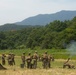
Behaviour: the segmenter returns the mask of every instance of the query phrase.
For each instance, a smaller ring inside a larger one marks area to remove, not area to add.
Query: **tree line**
[[[0,49],[20,49],[29,48],[33,49],[37,47],[39,47],[43,49],[49,49],[53,48],[64,49],[66,48],[66,44],[67,46],[71,41],[75,40],[73,41],[76,41],[76,18],[75,16],[72,20],[64,21],[64,22],[57,20],[54,21],[44,26],[31,26],[30,28],[30,26],[20,30],[14,30],[6,31],[2,32],[1,30],[0,35]]]

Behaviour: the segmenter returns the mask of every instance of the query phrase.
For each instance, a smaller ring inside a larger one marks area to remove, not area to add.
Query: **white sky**
[[[0,0],[0,25],[2,25],[6,23],[12,23],[21,21],[25,19],[26,18],[40,14],[49,14],[57,12],[63,10],[76,10],[76,0]]]

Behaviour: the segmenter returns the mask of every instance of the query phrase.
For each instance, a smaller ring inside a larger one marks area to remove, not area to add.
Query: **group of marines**
[[[41,55],[43,56],[39,56],[36,50],[32,56],[31,53],[28,53],[28,55],[26,57],[24,52],[21,56],[22,64],[20,65],[24,66],[20,68],[22,68],[26,67],[30,69],[36,69],[38,66],[37,62],[40,62],[38,61],[42,62],[42,65],[44,69],[50,68],[51,66],[51,61],[54,61],[54,57],[48,54],[46,53],[48,52],[43,52],[45,53]],[[10,53],[10,55],[9,53],[7,57],[8,65],[12,66],[15,65],[15,55],[12,53]],[[69,62],[70,58],[68,58],[68,59],[65,63],[64,61],[63,68],[69,67],[67,68],[74,68],[75,70],[75,66],[72,64],[67,63]],[[6,64],[5,57],[6,59],[6,55],[4,54],[2,54],[2,65],[5,65]]]
[[[51,60],[54,61],[54,58],[50,55],[47,54],[47,52],[43,52],[45,53],[41,55],[43,56],[39,56],[36,50],[32,56],[31,53],[28,53],[27,57],[24,52],[21,56],[21,59],[23,67],[26,67],[31,69],[32,68],[36,69],[38,65],[37,66],[37,62],[40,62],[38,61],[42,62],[43,69],[44,68],[50,68],[51,66]],[[8,65],[12,66],[15,65],[15,55],[11,53],[10,54],[9,53],[7,57]],[[6,59],[6,55],[4,54],[2,54],[2,65],[5,65],[6,64],[5,57]]]
[[[54,58],[50,55],[46,54],[48,53],[46,52],[43,54],[42,54],[41,58],[37,53],[37,51],[35,51],[35,52],[32,56],[31,53],[28,53],[28,56],[25,57],[25,53],[24,52],[22,56],[21,57],[23,66],[24,64],[25,66],[27,62],[27,68],[32,68],[36,69],[37,67],[37,63],[38,61],[42,61],[42,64],[43,68],[50,68],[51,66],[51,60],[54,61]],[[25,62],[26,62],[26,63],[25,64]]]
[[[10,53],[10,55],[9,53],[7,57],[8,65],[12,66],[10,65],[15,65],[15,60],[14,59],[15,55],[13,53]],[[5,62],[6,55],[4,54],[2,54],[2,65],[5,65],[6,64],[6,60]]]

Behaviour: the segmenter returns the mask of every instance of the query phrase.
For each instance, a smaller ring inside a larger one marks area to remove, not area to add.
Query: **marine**
[[[26,61],[25,54],[24,52],[21,57],[22,61],[22,64],[25,65],[25,59]]]
[[[32,59],[31,53],[28,53],[28,55],[26,59],[27,64],[27,68],[31,69],[32,67],[31,63]]]
[[[33,68],[36,69],[37,67],[37,65],[38,55],[36,50],[35,53],[34,53],[32,58],[33,64]]]
[[[42,56],[42,64],[44,69],[47,69],[48,65],[48,56],[46,51]]]
[[[6,55],[4,54],[2,54],[2,65],[5,65],[6,61],[5,60]]]

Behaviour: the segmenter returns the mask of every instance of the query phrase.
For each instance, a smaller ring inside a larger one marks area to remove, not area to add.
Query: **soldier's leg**
[[[27,61],[27,68],[29,68],[29,63]]]
[[[47,64],[48,63],[44,62],[44,68],[46,68]]]
[[[36,62],[36,66],[35,66],[37,69],[37,60]]]
[[[29,62],[29,68],[31,69],[33,66],[31,62]]]
[[[34,65],[34,69],[36,69],[36,65],[37,65],[35,60]]]
[[[31,68],[31,65],[29,61],[27,64],[27,68]]]
[[[45,62],[43,60],[43,68],[45,68]]]
[[[15,60],[13,60],[14,66],[15,64]]]
[[[48,62],[46,60],[45,65],[46,70],[48,67]]]
[[[10,61],[10,65],[13,66],[13,61]]]
[[[5,65],[5,61],[3,59],[2,64],[3,65]]]
[[[8,60],[8,64],[9,66],[9,62]]]
[[[49,61],[48,64],[49,69],[51,65]]]
[[[33,64],[33,68],[36,69],[36,61],[34,60]]]

